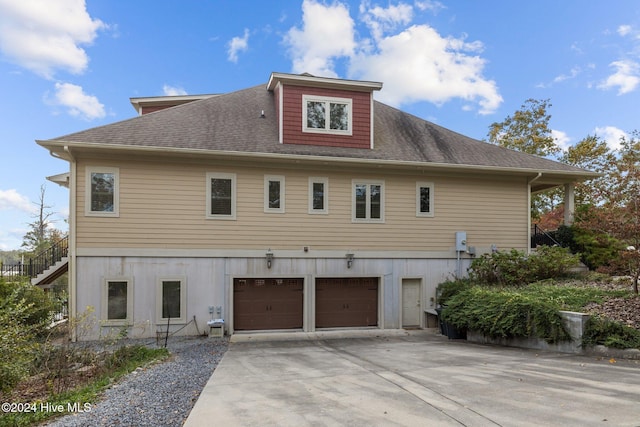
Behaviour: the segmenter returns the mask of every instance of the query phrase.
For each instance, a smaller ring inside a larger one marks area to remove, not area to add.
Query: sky
[[[125,1],[101,0],[0,0],[0,188],[0,250],[19,249],[34,217],[43,184],[53,227],[67,231],[68,191],[45,178],[69,170],[68,163],[53,157],[35,142],[135,117],[136,113],[130,103],[130,97],[224,93],[266,83],[272,71],[383,82],[383,89],[374,95],[377,100],[476,139],[486,139],[491,123],[500,122],[521,108],[527,99],[549,100],[550,126],[557,143],[564,149],[591,135],[597,135],[615,148],[620,137],[640,128],[640,3],[636,0],[437,1],[311,0],[266,1],[232,0],[147,0]]]

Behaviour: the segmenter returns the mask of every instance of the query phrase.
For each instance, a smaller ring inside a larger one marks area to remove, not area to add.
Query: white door
[[[402,279],[402,300],[403,304],[402,315],[402,327],[421,327],[421,300],[420,295],[421,283],[421,279]]]

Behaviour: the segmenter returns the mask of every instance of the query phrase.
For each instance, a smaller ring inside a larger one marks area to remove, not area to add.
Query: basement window
[[[345,98],[332,98],[303,95],[303,103],[302,126],[304,132],[327,133],[348,135],[352,135],[352,100]]]
[[[156,299],[156,321],[161,324],[172,323],[185,323],[186,315],[186,280],[183,276],[176,278],[163,278],[158,281]]]
[[[117,325],[126,325],[130,324],[131,317],[133,310],[133,288],[131,279],[126,278],[124,279],[107,279],[104,284],[103,291],[102,318],[106,326]]]

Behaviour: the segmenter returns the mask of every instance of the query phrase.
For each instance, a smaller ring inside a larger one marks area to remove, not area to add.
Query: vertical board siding
[[[455,231],[467,231],[469,245],[526,248],[528,243],[527,217],[527,184],[525,178],[485,178],[478,176],[461,177],[366,174],[341,170],[264,168],[259,165],[238,167],[200,163],[184,164],[126,160],[116,162],[94,160],[78,162],[77,231],[79,248],[128,248],[221,249],[299,249],[304,246],[321,249],[452,251]],[[84,215],[86,166],[119,166],[120,192],[120,211],[118,218],[102,218]],[[352,222],[352,179],[385,180],[385,222],[372,224]],[[235,173],[237,193],[236,220],[206,219],[206,172]],[[285,176],[285,213],[264,213],[264,176],[272,174]],[[329,178],[328,215],[313,215],[308,213],[308,180],[309,176]],[[426,180],[435,183],[435,217],[416,217],[416,182]]]

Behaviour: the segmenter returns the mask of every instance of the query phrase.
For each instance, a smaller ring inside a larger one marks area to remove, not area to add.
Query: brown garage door
[[[316,328],[378,326],[378,278],[317,278],[316,283]]]
[[[297,329],[303,327],[303,278],[269,279],[258,279],[252,278],[242,279],[236,278],[234,282],[234,330],[241,330]]]

